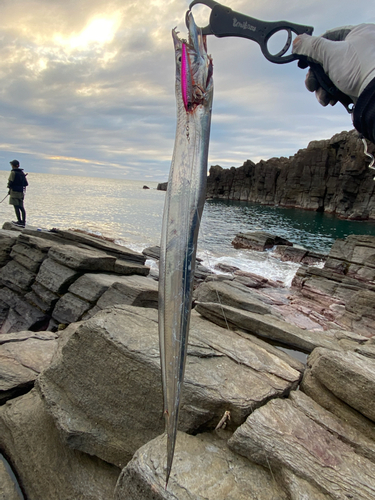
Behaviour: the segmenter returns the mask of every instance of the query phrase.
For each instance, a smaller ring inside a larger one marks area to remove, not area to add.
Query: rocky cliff
[[[311,141],[307,148],[300,150],[292,157],[273,158],[256,164],[248,160],[239,168],[224,169],[217,165],[210,168],[207,190],[207,197],[231,200],[238,200],[285,207],[293,207],[336,214],[341,217],[360,220],[375,219],[375,192],[374,171],[368,168],[369,161],[365,155],[363,144],[355,130],[334,135],[330,140]],[[375,146],[369,144],[369,152],[374,153]]]

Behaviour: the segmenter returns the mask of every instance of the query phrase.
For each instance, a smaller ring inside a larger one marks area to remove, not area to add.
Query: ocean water
[[[29,173],[25,204],[28,224],[41,228],[80,229],[113,238],[119,243],[139,252],[149,246],[159,245],[165,192],[156,190],[157,183],[142,181],[134,181]],[[220,262],[236,266],[243,270],[255,273],[290,284],[299,265],[288,263],[282,263],[269,251],[262,253],[249,250],[235,250],[231,243],[237,233],[255,230],[265,230],[288,239],[294,244],[319,252],[328,253],[335,239],[345,237],[351,234],[375,234],[375,222],[344,221],[328,215],[314,212],[256,205],[251,203],[208,200],[205,205],[198,245],[198,256],[203,259],[203,264],[212,269]],[[7,198],[0,206],[0,222],[14,220],[14,211]],[[0,171],[0,202],[7,193],[6,185],[9,171]],[[142,189],[145,184],[151,189]]]

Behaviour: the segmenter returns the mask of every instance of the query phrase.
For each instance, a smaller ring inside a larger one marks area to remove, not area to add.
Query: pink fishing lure
[[[184,42],[182,45],[181,68],[181,89],[184,106],[186,111],[188,111],[188,85],[189,65],[188,56],[187,52],[186,45]]]

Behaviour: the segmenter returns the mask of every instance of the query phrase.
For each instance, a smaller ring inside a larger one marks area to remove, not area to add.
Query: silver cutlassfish
[[[212,59],[207,55],[206,38],[196,25],[190,11],[186,16],[189,33],[188,41],[181,40],[175,30],[172,31],[176,58],[176,81],[177,123],[175,143],[164,209],[161,242],[159,284],[159,335],[167,440],[167,462],[166,485],[168,482],[172,465],[176,439],[181,392],[183,382],[187,347],[198,234],[206,193],[207,166],[213,91],[212,70]]]

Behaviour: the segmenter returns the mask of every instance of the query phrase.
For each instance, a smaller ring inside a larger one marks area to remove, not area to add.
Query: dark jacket
[[[20,192],[22,193],[28,184],[28,182],[25,175],[23,170],[18,168],[14,169],[12,169],[8,182],[8,188],[12,190],[13,191]]]

